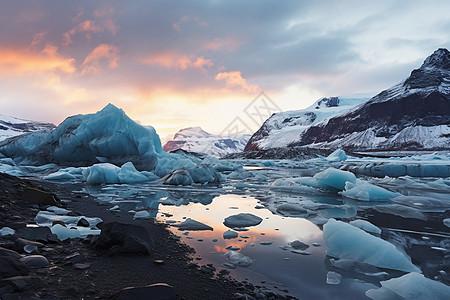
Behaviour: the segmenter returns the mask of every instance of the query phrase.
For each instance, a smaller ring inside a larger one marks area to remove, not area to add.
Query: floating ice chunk
[[[433,299],[440,300],[449,299],[450,291],[450,287],[440,282],[429,279],[418,273],[412,272],[397,278],[390,279],[390,280],[380,282],[382,286],[381,288],[367,290],[366,295],[370,298],[375,300],[398,299],[424,300]]]
[[[11,228],[7,227],[2,227],[4,228],[0,229],[0,236],[4,236],[13,235],[15,232],[15,230]]]
[[[75,238],[81,238],[81,236],[80,232],[76,229],[71,229],[63,226],[59,224],[55,224],[55,225],[51,227],[51,232],[57,236],[59,240],[63,241],[63,240]]]
[[[409,272],[421,272],[416,266],[412,264],[410,258],[400,251],[392,244],[368,233],[354,226],[331,218],[324,226],[324,239],[327,245],[327,255],[337,258],[341,258],[350,259],[379,267]]]
[[[342,276],[338,273],[330,271],[327,273],[327,277],[326,282],[328,284],[335,285],[339,284]]]
[[[209,230],[213,231],[213,228],[209,226],[198,221],[194,220],[190,218],[188,218],[182,223],[177,225],[173,225],[179,228],[179,230],[195,230],[193,231],[200,230]]]
[[[193,181],[193,180],[189,172],[185,169],[178,169],[169,174],[168,177],[164,180],[164,184],[175,185],[192,185]]]
[[[338,193],[348,198],[364,201],[385,201],[396,197],[401,196],[401,194],[389,191],[381,187],[363,181],[357,180],[356,184],[350,182],[346,182],[345,186],[345,190]]]
[[[259,225],[262,221],[262,218],[259,217],[255,215],[248,213],[242,213],[234,215],[227,217],[224,221],[224,225],[228,227],[233,228],[247,227]]]
[[[39,211],[34,220],[39,226],[44,226],[51,227],[53,221],[61,221],[68,226],[75,226],[78,224],[79,220],[83,218],[86,219],[91,226],[95,226],[99,223],[102,222],[102,219],[95,217],[96,218],[91,218],[83,216],[76,216],[58,215],[52,212],[46,211]]]
[[[228,250],[224,255],[232,264],[237,266],[246,267],[250,266],[253,262],[253,260],[249,257],[237,252],[236,252],[232,250]]]
[[[319,186],[326,189],[337,190],[341,190],[341,191],[345,189],[345,183],[350,182],[354,184],[356,183],[356,178],[354,174],[350,172],[336,169],[334,168],[329,168],[317,174],[312,177],[316,180]]]
[[[233,230],[228,230],[223,233],[223,238],[226,239],[230,239],[237,238],[239,236],[238,232],[232,231]]]
[[[58,215],[66,215],[70,212],[72,211],[65,209],[59,207],[53,206],[51,206],[47,208],[47,210],[52,212]]]
[[[121,168],[109,163],[104,163],[96,164],[83,170],[83,178],[87,183],[92,184],[99,184],[108,183],[112,184],[119,183],[129,183],[142,182],[149,181],[149,178],[140,172],[136,170],[134,166],[131,162],[126,162],[128,163],[123,164]]]
[[[144,210],[142,211],[140,211],[136,212],[133,218],[134,219],[143,219],[150,218],[151,216],[149,212]]]
[[[388,205],[381,205],[373,206],[374,210],[379,212],[398,216],[405,218],[419,219],[420,220],[427,221],[427,219],[426,215],[421,212],[420,210],[410,207],[398,204],[392,204]]]
[[[363,230],[367,232],[377,234],[375,235],[380,235],[382,231],[381,230],[381,229],[376,226],[365,220],[359,220],[353,220],[348,223]]]
[[[202,184],[209,183],[219,183],[221,180],[220,174],[218,173],[212,168],[208,166],[197,166],[192,168],[188,168],[187,170],[191,177],[193,181],[193,182]]]
[[[450,218],[447,218],[443,220],[444,225],[445,225],[450,228]]]
[[[326,158],[326,160],[333,162],[336,162],[343,161],[347,160],[347,156],[344,150],[340,149],[337,149]]]
[[[300,250],[305,250],[310,247],[309,246],[309,245],[302,242],[298,240],[296,240],[294,241],[289,243],[290,246],[295,249]]]

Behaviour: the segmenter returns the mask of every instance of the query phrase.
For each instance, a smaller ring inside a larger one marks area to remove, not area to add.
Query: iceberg
[[[327,157],[326,158],[327,161],[334,162],[338,162],[347,160],[348,157],[347,156],[344,150],[340,149],[338,149],[333,152]]]
[[[433,299],[440,300],[449,299],[450,291],[450,287],[440,282],[429,279],[416,272],[412,272],[402,276],[385,281],[381,281],[381,288],[367,290],[366,295],[370,298],[375,300],[398,299],[424,300]]]
[[[344,191],[338,192],[343,196],[353,199],[363,201],[386,201],[396,197],[401,196],[401,194],[389,191],[381,187],[359,180],[358,179],[356,183],[346,182]]]
[[[354,174],[350,172],[337,169],[333,168],[329,168],[321,172],[320,172],[313,176],[314,180],[318,183],[318,186],[325,189],[334,190],[338,190],[343,191],[345,188],[346,181],[355,184],[356,182],[356,178]]]
[[[381,230],[381,229],[369,222],[365,220],[357,219],[359,220],[354,220],[349,222],[349,224],[359,228],[369,233],[374,233],[372,234],[380,235],[382,231]]]
[[[393,244],[372,235],[354,226],[331,218],[324,226],[324,237],[327,247],[327,255],[335,258],[344,259],[351,259],[355,261],[366,263],[377,267],[403,271],[406,272],[420,272],[419,268],[412,264],[410,258],[396,248]]]

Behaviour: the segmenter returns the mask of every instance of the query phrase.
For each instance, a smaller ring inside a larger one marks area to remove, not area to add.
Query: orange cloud
[[[160,53],[155,55],[153,55],[145,58],[141,61],[147,64],[158,65],[168,68],[175,68],[183,70],[190,68],[196,68],[203,69],[207,67],[212,67],[213,63],[210,59],[206,59],[203,57],[199,57],[192,59],[186,55],[182,55],[170,53]]]
[[[75,27],[70,30],[63,35],[64,39],[64,45],[68,45],[72,43],[72,36],[77,33],[84,33],[87,39],[90,39],[94,33],[103,32],[104,30],[93,21],[89,20],[85,20],[85,21],[80,23]]]
[[[215,78],[217,80],[225,80],[227,86],[229,87],[233,87],[237,86],[242,88],[243,89],[248,91],[253,92],[257,91],[258,87],[255,85],[248,85],[246,79],[243,78],[241,72],[239,71],[232,71],[230,72],[222,72],[217,74]]]
[[[102,70],[101,62],[106,61],[109,68],[115,68],[118,66],[119,56],[119,51],[117,47],[113,45],[105,44],[101,44],[94,49],[85,59],[82,64],[82,74],[88,73],[99,74]]]
[[[233,51],[237,49],[241,43],[231,38],[227,38],[223,39],[219,38],[217,38],[212,41],[209,41],[203,44],[202,48],[208,50],[215,50],[213,51],[222,50]]]
[[[35,73],[52,72],[58,71],[65,73],[74,73],[76,70],[75,63],[75,59],[64,57],[58,53],[58,47],[49,44],[41,51],[34,51],[30,49],[4,49],[0,48],[0,69],[2,73],[18,75],[27,75]]]

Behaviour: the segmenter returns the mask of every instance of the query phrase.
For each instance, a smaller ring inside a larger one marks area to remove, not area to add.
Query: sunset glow
[[[316,5],[302,1],[287,1],[275,4],[269,1],[212,1],[208,3],[176,3],[137,1],[131,3],[120,1],[88,1],[51,3],[47,1],[15,1],[2,4],[0,38],[0,99],[1,113],[27,119],[59,123],[69,115],[95,112],[111,102],[120,107],[131,117],[142,124],[154,126],[161,137],[187,126],[202,126],[207,132],[220,133],[262,90],[284,110],[305,108],[319,97],[379,92],[408,76],[411,69],[419,66],[424,57],[439,47],[446,47],[450,32],[445,0],[437,6],[411,1],[399,7],[389,1],[373,4],[322,2]],[[421,23],[410,17],[420,13]],[[429,42],[416,43],[420,38]]]

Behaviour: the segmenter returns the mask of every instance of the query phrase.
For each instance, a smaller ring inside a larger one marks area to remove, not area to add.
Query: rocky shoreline
[[[35,179],[22,179],[0,173],[0,228],[7,227],[15,229],[14,235],[0,236],[0,299],[9,299],[280,299],[287,298],[273,291],[245,282],[239,282],[229,277],[226,269],[217,270],[211,265],[202,265],[201,261],[194,263],[191,258],[194,250],[183,243],[162,224],[149,219],[143,220],[134,220],[130,214],[110,211],[88,194],[73,193],[72,190],[79,190],[81,186],[52,183]],[[103,230],[102,235],[59,241],[48,228],[32,226],[37,212],[44,210],[52,205],[70,210],[72,216],[100,217],[104,222],[96,226]]]

